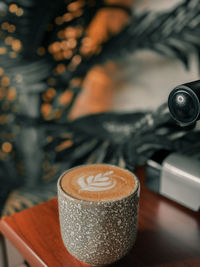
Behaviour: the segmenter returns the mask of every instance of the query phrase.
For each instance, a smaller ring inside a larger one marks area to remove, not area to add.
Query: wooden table
[[[144,181],[145,172],[143,167],[137,170],[137,175],[140,179],[141,183],[141,193],[139,219],[139,230],[136,245],[128,255],[113,265],[117,267],[142,266],[192,266],[196,267],[200,266],[200,213],[196,213],[152,192],[146,188]],[[5,239],[10,241],[30,264],[37,267],[43,266],[56,267],[62,266],[67,267],[90,266],[80,262],[74,258],[68,253],[63,244],[61,239],[59,227],[57,204],[57,199],[53,199],[47,202],[5,218],[0,223],[0,229]]]

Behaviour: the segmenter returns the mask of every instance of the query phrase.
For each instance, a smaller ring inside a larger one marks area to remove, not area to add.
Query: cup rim
[[[127,169],[120,167],[116,165],[104,163],[97,163],[93,164],[84,164],[73,167],[63,172],[60,176],[57,182],[57,188],[59,193],[59,190],[63,197],[64,197],[74,202],[87,204],[91,205],[110,204],[126,200],[132,197],[139,192],[140,192],[140,183],[138,177],[133,173]],[[98,201],[82,199],[76,198],[64,191],[61,185],[61,181],[64,175],[73,170],[74,169],[75,169],[87,166],[96,166],[99,165],[97,166],[106,165],[113,167],[116,167],[124,170],[125,171],[126,171],[132,175],[136,182],[136,186],[134,190],[128,195],[124,197],[118,198],[120,199],[106,200],[102,200]]]

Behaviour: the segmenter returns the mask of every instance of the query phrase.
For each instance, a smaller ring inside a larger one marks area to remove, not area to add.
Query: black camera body
[[[168,105],[170,113],[173,119],[178,122],[181,126],[186,126],[190,125],[194,123],[198,120],[200,119],[200,80],[197,80],[192,82],[177,86],[177,87],[173,89],[169,96],[168,101]]]
[[[146,186],[153,191],[173,200],[195,211],[200,211],[200,162],[193,157],[180,154],[165,150],[159,150],[147,161],[146,174]],[[180,126],[191,126],[196,123],[196,121],[200,119],[200,80],[180,85],[173,89],[168,98],[168,105],[171,116]]]

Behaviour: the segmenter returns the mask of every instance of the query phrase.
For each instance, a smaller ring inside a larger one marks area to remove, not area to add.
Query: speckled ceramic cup
[[[127,196],[119,199],[108,201],[92,201],[79,199],[71,196],[64,191],[61,185],[61,181],[64,175],[74,169],[71,169],[64,173],[59,179],[57,184],[58,188],[59,217],[62,240],[69,253],[79,260],[80,260],[94,266],[100,266],[110,264],[118,260],[128,253],[135,243],[137,231],[138,211],[139,196],[140,186],[137,177],[131,173],[132,176],[135,181],[135,186],[132,192]],[[109,165],[111,168],[115,166]],[[80,166],[75,168],[82,168]]]

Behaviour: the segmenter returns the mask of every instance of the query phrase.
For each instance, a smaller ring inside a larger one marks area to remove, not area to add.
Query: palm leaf
[[[194,52],[199,60],[200,44],[200,6],[198,0],[185,0],[183,3],[179,4],[174,8],[166,12],[161,12],[159,13],[151,11],[141,14],[133,13],[130,24],[117,35],[112,38],[106,43],[104,45],[102,51],[99,55],[93,57],[89,60],[82,63],[75,72],[84,74],[87,69],[94,64],[101,63],[109,59],[117,60],[138,50],[143,49],[149,49],[164,56],[179,59],[187,68],[189,65],[189,60],[191,52]]]
[[[53,161],[61,163],[67,163],[69,168],[77,165],[77,164],[102,162],[114,164],[126,167],[132,170],[137,166],[145,164],[146,160],[157,150],[163,148],[176,151],[181,152],[188,153],[189,150],[194,151],[194,147],[191,137],[189,140],[189,137],[194,135],[194,132],[187,129],[183,129],[172,122],[168,112],[166,112],[166,105],[163,105],[154,112],[136,113],[121,114],[119,113],[108,113],[85,116],[72,122],[70,126],[72,135],[67,138],[67,146],[63,145],[65,143],[64,138],[59,140],[58,136],[63,134],[64,128],[59,133],[55,132],[51,141],[46,147],[45,149],[55,155]],[[196,138],[198,138],[200,131],[196,131]],[[60,147],[59,151],[56,147]],[[188,139],[183,139],[187,137]]]

